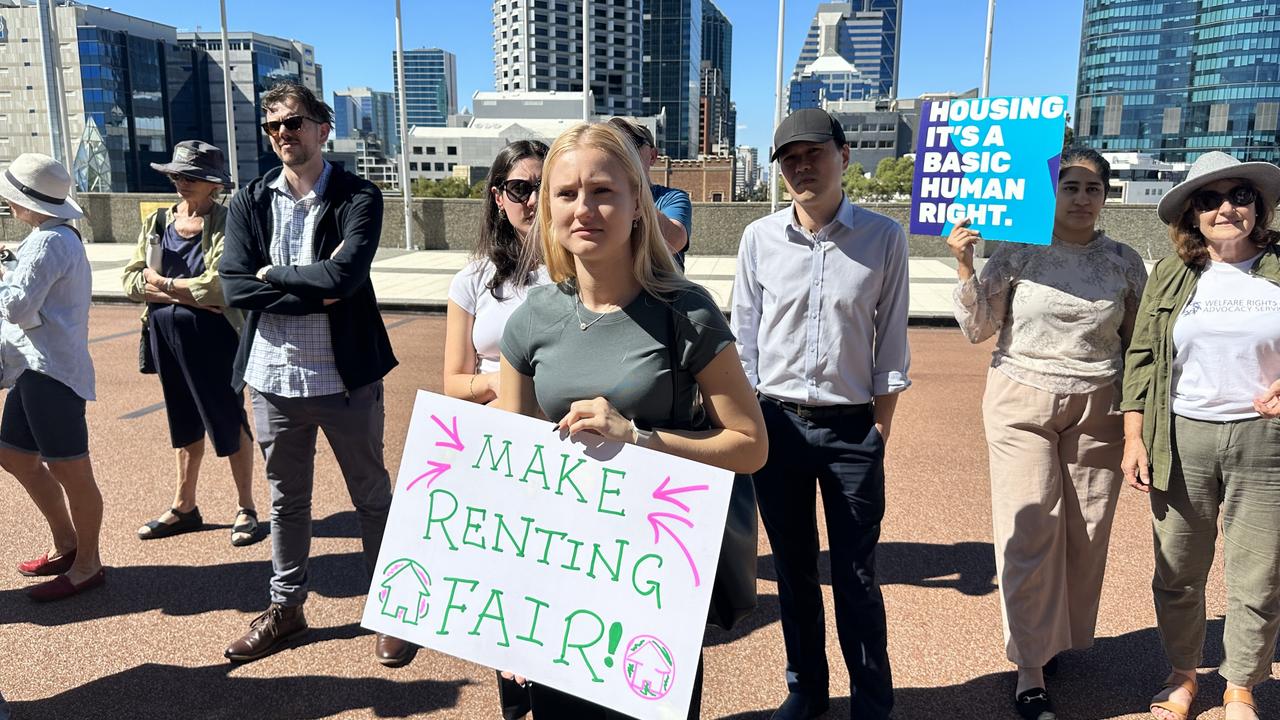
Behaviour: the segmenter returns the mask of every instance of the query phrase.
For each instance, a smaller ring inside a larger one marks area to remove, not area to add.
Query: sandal
[[[170,512],[178,519],[172,523],[167,523],[159,518],[150,521],[138,529],[137,533],[139,538],[144,540],[165,538],[201,529],[204,523],[197,506],[185,513],[171,507]]]
[[[1185,689],[1191,696],[1191,701],[1185,704],[1168,699],[1161,701],[1153,701],[1148,708],[1152,710],[1159,708],[1173,714],[1176,720],[1186,720],[1198,689],[1198,679],[1196,675],[1186,675],[1176,672],[1172,672],[1165,681],[1156,695],[1162,694],[1168,689],[1170,695],[1178,689]]]
[[[1241,688],[1228,688],[1224,693],[1223,697],[1224,713],[1225,711],[1225,706],[1231,703],[1240,703],[1245,705],[1257,714],[1257,707],[1252,694],[1251,689]]]
[[[235,519],[239,520],[241,516],[246,517],[244,521],[234,523],[231,528],[231,544],[238,547],[252,544],[263,538],[256,511],[252,509],[238,508]]]

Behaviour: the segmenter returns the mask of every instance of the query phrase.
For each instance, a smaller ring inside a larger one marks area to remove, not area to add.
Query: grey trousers
[[[1153,587],[1158,629],[1166,653],[1174,668],[1194,668],[1200,664],[1206,631],[1205,586],[1214,556],[1219,514],[1222,522],[1227,604],[1223,641],[1225,657],[1218,671],[1228,681],[1248,688],[1269,677],[1280,624],[1280,419],[1262,418],[1225,423],[1204,422],[1176,416],[1173,420],[1173,462],[1168,491],[1152,491],[1150,499],[1154,518],[1155,571]]]
[[[271,602],[289,606],[301,605],[307,597],[307,573],[312,531],[311,509],[317,429],[323,430],[342,472],[359,521],[367,579],[372,578],[391,502],[391,483],[383,461],[384,405],[383,384],[380,380],[347,393],[305,398],[290,398],[253,391],[251,395],[258,441],[263,453],[272,506],[271,525],[273,575],[270,584]]]

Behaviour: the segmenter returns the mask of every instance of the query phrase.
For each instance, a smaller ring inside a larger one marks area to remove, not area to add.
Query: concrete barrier
[[[439,250],[470,250],[480,230],[484,201],[466,199],[418,198],[413,200],[414,242],[416,249]],[[86,212],[86,220],[81,223],[82,232],[88,242],[130,243],[135,242],[141,221],[140,212],[143,203],[170,202],[174,196],[167,194],[129,194],[83,193],[78,197]],[[744,227],[769,213],[769,203],[695,203],[691,253],[698,255],[735,255]],[[1099,225],[1115,239],[1133,246],[1146,258],[1155,259],[1171,253],[1166,229],[1157,219],[1154,205],[1108,205],[1103,211]],[[384,219],[381,243],[384,247],[401,247],[403,243],[403,206],[400,197],[384,197]],[[931,236],[909,235],[911,255],[917,257],[944,257],[949,255],[943,239]],[[0,242],[14,243],[25,236],[28,229],[11,217],[0,217]],[[907,225],[909,206],[903,202],[865,205]]]

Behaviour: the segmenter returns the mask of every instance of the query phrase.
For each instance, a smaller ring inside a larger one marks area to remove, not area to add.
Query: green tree
[[[1070,113],[1066,113],[1066,122],[1064,132],[1064,137],[1063,146],[1064,150],[1072,145],[1074,142],[1075,137]]]
[[[420,179],[413,181],[412,190],[414,196],[419,197],[452,198],[466,198],[471,196],[471,187],[464,178],[454,177],[450,177],[438,180],[430,180]]]
[[[872,193],[878,200],[889,200],[904,196],[909,196],[912,190],[912,185],[914,170],[914,161],[905,157],[898,158],[884,158],[877,165],[872,186]]]
[[[469,197],[473,199],[481,199],[485,198],[486,184],[484,180],[480,180],[473,184],[470,189]]]
[[[854,162],[847,167],[842,178],[842,184],[845,192],[851,200],[858,201],[869,198],[872,188],[873,181],[866,177],[864,169],[860,163]]]

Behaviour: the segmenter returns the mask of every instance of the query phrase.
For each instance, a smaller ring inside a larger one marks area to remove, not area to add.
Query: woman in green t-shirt
[[[560,135],[546,156],[535,229],[553,285],[534,288],[508,322],[503,335],[499,407],[529,416],[543,414],[567,433],[589,432],[745,474],[762,467],[768,451],[763,419],[722,313],[704,289],[681,276],[657,226],[656,210],[635,149],[618,131],[606,124],[579,124]],[[532,689],[534,715],[540,719],[609,717],[612,711],[542,685]],[[699,669],[688,717],[699,716],[701,673]]]

